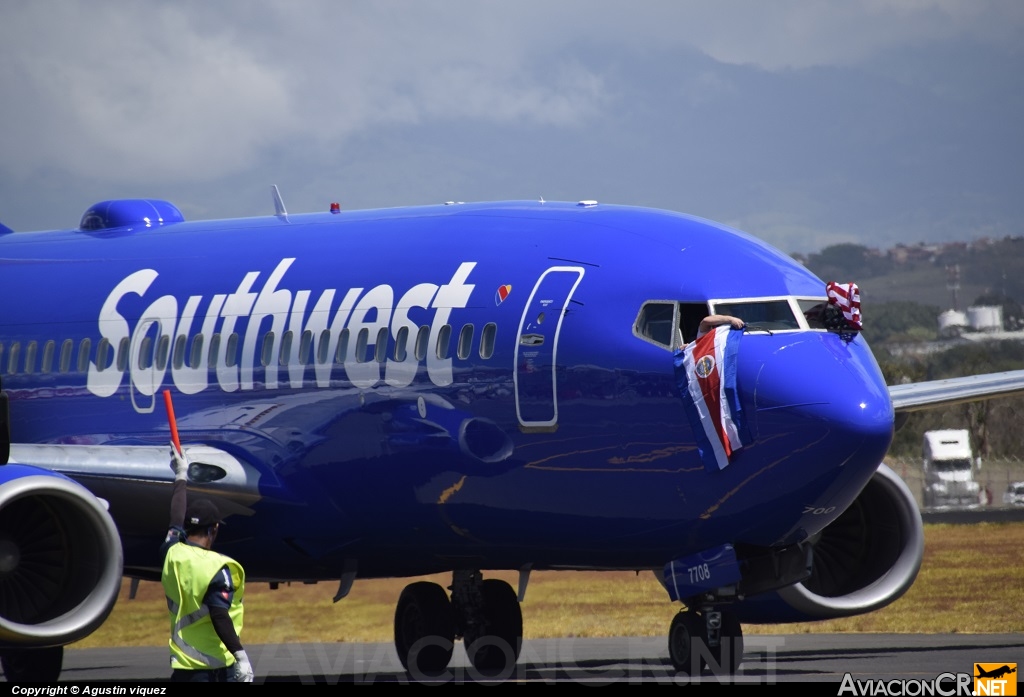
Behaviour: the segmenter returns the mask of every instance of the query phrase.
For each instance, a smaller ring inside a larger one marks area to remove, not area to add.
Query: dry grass
[[[925,558],[916,583],[903,598],[881,611],[847,619],[804,624],[745,626],[745,632],[755,634],[840,632],[947,633],[1024,632],[1024,586],[1020,576],[1024,558],[1024,523],[967,525],[932,525],[926,527]],[[663,636],[679,606],[667,601],[667,595],[650,573],[608,572],[534,572],[523,607],[525,638],[632,636]],[[245,643],[391,641],[394,606],[401,590],[412,579],[358,580],[349,596],[335,605],[331,600],[335,589],[331,584],[283,586],[274,592],[264,584],[247,587]],[[105,626],[75,647],[163,645],[167,642],[167,615],[160,584],[143,583],[135,600],[127,600],[127,582],[117,605]],[[516,586],[516,574],[495,572],[486,576],[504,578]],[[448,585],[450,574],[425,578]]]

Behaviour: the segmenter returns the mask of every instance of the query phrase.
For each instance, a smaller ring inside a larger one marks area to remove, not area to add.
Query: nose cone
[[[755,349],[754,364],[743,366],[755,373],[754,407],[757,415],[756,426],[761,437],[773,434],[759,432],[762,423],[769,422],[778,425],[789,423],[787,430],[807,428],[811,431],[825,429],[834,439],[849,440],[852,444],[877,443],[883,455],[891,439],[894,415],[887,387],[871,352],[860,338],[847,343],[835,334],[815,332],[790,335],[774,342],[770,336],[760,347],[756,345],[757,335],[750,336],[754,341],[743,344]]]
[[[782,335],[746,334],[740,350],[740,379],[752,386],[752,428],[759,462],[776,470],[774,481],[789,491],[787,499],[798,505],[818,507],[826,503],[839,513],[847,507],[882,462],[892,440],[894,415],[888,389],[871,352],[860,336],[847,343],[837,335],[820,331]]]

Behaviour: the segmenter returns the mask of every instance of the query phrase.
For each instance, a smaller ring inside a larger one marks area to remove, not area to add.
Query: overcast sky
[[[653,206],[700,215],[741,228],[789,252],[809,252],[850,240],[873,246],[1024,234],[1024,3],[1019,0],[811,0],[743,1],[485,0],[209,2],[4,0],[0,13],[0,221],[16,230],[75,227],[89,204],[111,198],[149,197],[171,200],[190,220],[272,214],[271,184],[279,185],[290,213],[324,210],[335,200],[347,209],[505,199],[581,200]]]

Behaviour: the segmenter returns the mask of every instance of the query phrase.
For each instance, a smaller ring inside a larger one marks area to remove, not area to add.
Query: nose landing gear
[[[698,676],[706,669],[715,675],[726,676],[737,672],[742,660],[744,647],[741,624],[732,612],[705,608],[698,610],[683,610],[675,616],[670,627],[668,638],[669,655],[674,669],[692,676]]]

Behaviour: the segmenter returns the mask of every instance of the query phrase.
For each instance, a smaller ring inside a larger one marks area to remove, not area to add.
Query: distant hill
[[[822,279],[857,283],[860,289],[866,337],[874,345],[892,341],[901,342],[928,341],[937,338],[937,320],[939,313],[955,307],[961,311],[972,305],[998,305],[1003,307],[1004,328],[1010,330],[1024,327],[1024,313],[1019,302],[1024,298],[1024,236],[1003,239],[913,246],[900,245],[884,251],[853,244],[835,245],[805,257],[795,257]]]
[[[954,268],[959,267],[958,309],[964,309],[982,295],[1000,295],[1018,301],[1024,300],[1024,237],[1009,237],[999,240],[909,246],[900,245],[884,251],[851,244],[834,245],[814,254],[797,258],[816,274],[827,281],[856,282],[860,288],[863,303],[881,303],[897,301],[907,301],[949,309],[953,306],[953,293],[950,286],[955,274]]]

